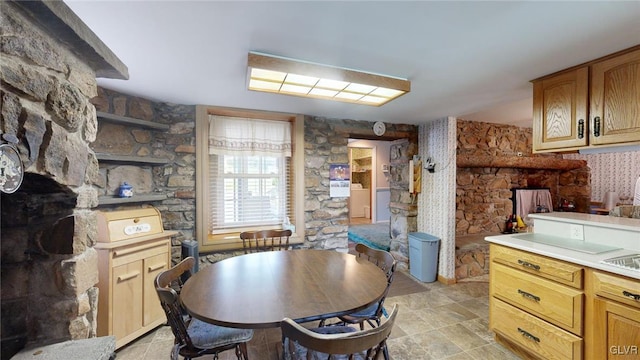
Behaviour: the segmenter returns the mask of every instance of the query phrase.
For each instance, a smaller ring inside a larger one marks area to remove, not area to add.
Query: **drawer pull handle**
[[[522,334],[522,336],[530,340],[532,340],[539,343],[540,341],[541,340],[537,337],[524,330],[520,328],[517,328],[518,332]]]
[[[523,291],[519,289],[518,288],[518,293],[524,297],[534,301],[539,302],[540,301],[540,297],[537,296],[527,292]]]
[[[598,116],[594,118],[594,129],[593,134],[595,137],[599,137],[601,134],[601,118]]]
[[[161,263],[153,266],[149,266],[148,271],[151,272],[164,268],[167,264],[165,263]]]
[[[636,301],[640,301],[640,294],[636,294],[626,291],[624,291],[622,292],[623,296],[628,297]]]
[[[118,282],[122,282],[136,277],[141,273],[138,271],[122,275],[117,277]]]
[[[540,266],[538,265],[533,264],[523,260],[521,260],[519,258],[518,263],[524,267],[530,268],[535,270],[538,271],[540,270]]]

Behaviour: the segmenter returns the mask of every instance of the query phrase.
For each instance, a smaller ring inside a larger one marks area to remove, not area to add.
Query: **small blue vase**
[[[132,197],[133,195],[133,190],[131,185],[130,185],[126,182],[124,182],[119,188],[119,197],[124,198]]]

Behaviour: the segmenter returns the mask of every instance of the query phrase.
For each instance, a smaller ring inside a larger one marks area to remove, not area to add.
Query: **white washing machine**
[[[370,189],[366,189],[362,188],[362,184],[356,183],[351,184],[350,200],[350,217],[354,218],[359,217],[363,217],[370,218]]]

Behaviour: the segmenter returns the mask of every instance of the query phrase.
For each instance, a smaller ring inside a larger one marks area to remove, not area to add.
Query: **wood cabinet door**
[[[536,81],[533,85],[534,92],[533,97],[533,151],[545,151],[585,146],[588,144],[588,120],[587,116],[588,106],[588,91],[589,71],[588,67],[583,67],[574,70],[562,73],[552,77]]]
[[[143,286],[143,278],[142,259],[118,266],[113,268],[112,311],[112,325],[113,329],[112,333],[118,340],[124,338],[142,327],[142,308],[141,310],[143,296],[142,292]]]
[[[590,126],[590,141],[591,145],[633,142],[640,141],[640,49],[596,63],[591,67]]]
[[[144,284],[143,326],[147,326],[160,319],[166,319],[165,316],[164,311],[160,305],[160,302],[154,285],[155,277],[161,272],[169,268],[169,258],[168,253],[163,253],[144,259],[144,269],[145,273]]]
[[[594,359],[610,359],[623,360],[640,359],[640,310],[608,300],[595,299],[595,322],[593,325],[596,330],[596,340],[594,343]]]

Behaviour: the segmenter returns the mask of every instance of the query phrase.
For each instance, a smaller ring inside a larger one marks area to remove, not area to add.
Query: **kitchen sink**
[[[616,266],[622,268],[628,269],[629,270],[640,271],[640,254],[631,254],[629,255],[616,257],[603,260],[600,262],[610,265]]]

